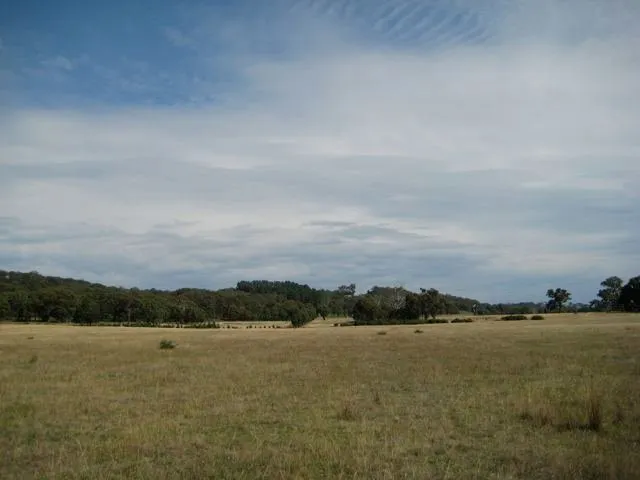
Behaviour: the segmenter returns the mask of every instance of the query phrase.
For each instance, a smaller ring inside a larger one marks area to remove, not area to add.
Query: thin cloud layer
[[[0,121],[0,261],[5,267],[121,284],[166,288],[193,286],[220,288],[248,278],[290,279],[330,288],[353,281],[363,290],[375,284],[403,284],[410,288],[425,286],[491,301],[540,299],[548,287],[563,284],[580,302],[592,298],[599,281],[609,275],[632,276],[640,260],[634,241],[638,236],[640,129],[640,42],[631,25],[640,15],[633,2],[540,2],[535,10],[530,2],[371,2],[282,1],[268,8],[250,3],[198,9],[186,5],[142,25],[136,35],[155,40],[137,52],[110,36],[86,51],[61,48],[40,59],[16,16],[0,53],[13,60],[0,77],[29,79],[26,83],[7,82],[2,90],[13,94]],[[41,38],[54,38],[61,33],[42,29]]]

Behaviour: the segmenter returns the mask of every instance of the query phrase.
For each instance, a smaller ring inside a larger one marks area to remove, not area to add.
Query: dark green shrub
[[[501,320],[506,321],[517,321],[526,320],[529,318],[525,315],[518,314],[516,315],[511,315],[503,316],[501,319]]]
[[[178,345],[173,341],[164,339],[160,341],[160,345],[159,348],[162,349],[173,349]]]
[[[544,316],[540,315],[533,315],[531,318],[531,320],[544,320]]]
[[[428,319],[423,323],[430,324],[444,324],[449,322],[445,319],[441,319],[435,318],[436,319],[430,318],[432,319]]]
[[[456,318],[450,321],[452,322],[449,323],[472,323],[474,320],[471,318]]]
[[[217,329],[221,327],[215,322],[211,321],[209,322],[205,322],[186,325],[185,324],[185,328],[202,329]]]

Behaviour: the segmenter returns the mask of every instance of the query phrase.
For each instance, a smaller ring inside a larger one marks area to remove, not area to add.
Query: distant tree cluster
[[[592,301],[590,305],[592,310],[599,311],[615,311],[640,312],[640,276],[631,277],[625,285],[623,281],[620,277],[612,276],[601,282],[600,286],[602,287],[597,294],[597,298]]]
[[[411,323],[434,320],[437,315],[467,313],[475,315],[524,315],[555,311],[640,311],[640,276],[632,278],[625,284],[619,277],[610,277],[603,281],[597,298],[589,305],[570,305],[571,295],[566,289],[559,288],[547,290],[548,303],[487,304],[473,299],[444,294],[433,288],[413,292],[398,286],[393,287],[375,286],[365,293],[357,296],[355,284],[342,285],[333,290],[323,290],[289,281],[240,281],[235,287],[218,290],[194,289],[181,289],[173,291],[129,289],[107,286],[74,279],[44,276],[36,272],[25,273],[0,270],[0,319],[9,319],[20,322],[71,322],[82,324],[112,323],[150,326],[166,324],[187,325],[226,321],[289,321],[293,327],[303,326],[317,317],[352,317],[356,324]]]

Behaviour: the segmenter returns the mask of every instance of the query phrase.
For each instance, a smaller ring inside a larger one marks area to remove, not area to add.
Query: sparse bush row
[[[502,322],[503,321],[517,321],[528,320],[529,318],[528,316],[524,315],[509,315],[501,317]],[[529,319],[534,320],[542,320],[545,318],[541,315],[534,315]]]

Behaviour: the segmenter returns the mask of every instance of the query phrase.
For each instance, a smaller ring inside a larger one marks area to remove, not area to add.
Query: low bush
[[[160,341],[159,349],[173,349],[178,345],[173,341],[164,339]]]
[[[215,322],[205,322],[201,323],[189,324],[185,325],[185,328],[202,329],[217,329],[221,327]]]
[[[531,318],[531,320],[544,320],[544,316],[540,315],[533,315]]]
[[[452,322],[449,323],[472,323],[474,320],[471,318],[456,318],[450,321]]]
[[[528,318],[526,315],[518,314],[514,315],[510,315],[504,316],[500,320],[507,321],[516,321],[527,320]]]
[[[348,321],[336,323],[335,322],[334,326],[341,327],[349,326],[353,326],[355,325],[355,321],[351,320],[352,321]]]
[[[424,321],[424,323],[429,324],[443,324],[448,323],[448,320],[444,319],[440,319],[436,318],[436,319],[431,318]]]

